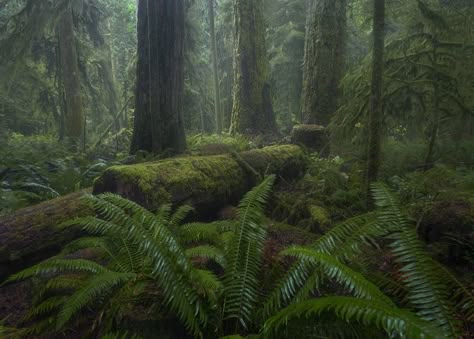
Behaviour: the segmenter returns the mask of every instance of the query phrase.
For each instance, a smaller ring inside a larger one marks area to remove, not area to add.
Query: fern
[[[293,256],[306,261],[313,262],[321,267],[324,274],[346,288],[348,291],[356,297],[379,301],[390,306],[394,306],[393,302],[379,290],[379,288],[366,279],[366,278],[359,273],[354,271],[336,259],[326,254],[307,248],[294,246],[281,252],[282,255],[286,255]]]
[[[225,255],[224,254],[221,250],[213,246],[205,245],[201,245],[203,246],[198,246],[190,248],[186,250],[186,254],[189,258],[198,257],[206,259],[210,259],[213,260],[221,266],[226,267]]]
[[[263,333],[265,338],[269,338],[278,337],[278,333],[294,321],[300,319],[305,319],[304,324],[311,326],[310,318],[321,318],[328,313],[349,324],[359,323],[365,326],[372,326],[385,331],[388,337],[392,337],[395,333],[403,337],[418,338],[435,338],[439,337],[437,329],[428,322],[421,320],[415,315],[408,311],[399,309],[374,300],[361,299],[350,297],[326,297],[297,303],[289,306],[265,322]],[[297,327],[292,327],[292,336],[295,337],[299,336],[298,332],[305,329]],[[313,336],[318,336],[318,326],[311,327]]]
[[[59,310],[57,323],[58,329],[62,328],[85,306],[96,303],[102,297],[110,296],[116,290],[128,283],[133,283],[137,278],[149,280],[158,286],[169,309],[174,311],[192,333],[198,336],[207,319],[207,315],[204,309],[206,302],[192,281],[197,275],[184,250],[170,228],[171,218],[177,224],[184,214],[184,208],[178,211],[180,215],[171,216],[169,206],[162,207],[157,215],[145,210],[141,206],[115,195],[105,194],[97,196],[86,196],[87,200],[97,212],[98,217],[87,217],[76,219],[62,226],[78,225],[94,236],[81,239],[66,247],[65,254],[81,248],[90,247],[101,249],[106,256],[107,268],[97,263],[81,259],[52,259],[25,270],[10,278],[10,281],[24,279],[34,276],[47,277],[55,274],[82,272],[91,275],[83,286],[79,286],[72,295],[68,297],[63,307]]]
[[[239,204],[238,215],[239,224],[235,231],[226,253],[227,255],[227,265],[224,277],[224,303],[223,312],[225,319],[234,319],[238,321],[243,328],[247,328],[252,319],[254,309],[258,296],[258,275],[261,263],[261,257],[266,236],[266,230],[261,226],[264,218],[263,208],[269,196],[275,177],[270,175],[259,185],[246,194]]]
[[[432,258],[427,254],[417,236],[415,229],[405,229],[396,233],[392,236],[395,241],[391,244],[392,250],[397,262],[401,265],[402,281],[406,285],[410,304],[414,306],[417,314],[424,319],[436,323],[446,336],[453,337],[459,336],[459,324],[454,318],[454,306],[450,300],[450,291],[446,283],[444,276],[440,274],[438,269]]]
[[[218,221],[211,223],[192,223],[184,225],[177,230],[178,237],[180,241],[183,245],[187,245],[203,243],[211,244],[222,249],[224,244],[223,242],[222,235],[227,232],[234,230],[235,226],[235,221]]]
[[[353,256],[361,252],[363,247],[377,237],[385,233],[375,218],[375,214],[371,213],[349,219],[334,227],[328,232],[311,245],[311,248],[318,251],[344,260]],[[314,262],[310,262],[300,259],[293,265],[287,273],[276,286],[265,302],[263,308],[263,313],[264,319],[287,305],[295,301],[298,291],[303,288],[309,293],[312,285],[308,280],[317,266]]]
[[[83,259],[61,259],[53,258],[22,271],[9,277],[6,282],[18,281],[37,276],[42,277],[47,277],[48,275],[52,275],[66,273],[82,272],[86,273],[97,274],[107,271],[107,269],[100,265],[92,261]]]
[[[72,296],[68,298],[58,315],[57,324],[57,329],[61,329],[70,319],[85,307],[95,303],[99,297],[100,298],[112,293],[115,288],[119,288],[137,277],[136,274],[130,273],[121,273],[110,271],[95,275],[89,279],[86,285],[73,294]]]
[[[418,238],[415,228],[404,212],[400,210],[400,205],[394,193],[385,185],[378,183],[371,186],[375,202],[379,209],[378,218],[392,231],[388,238],[394,240],[390,245],[396,261],[401,265],[402,281],[407,289],[407,297],[410,303],[421,318],[435,323],[446,336],[453,337],[459,336],[459,324],[454,317],[454,306],[450,299],[450,290],[446,284],[444,276],[439,271],[439,267],[425,250],[423,244]]]

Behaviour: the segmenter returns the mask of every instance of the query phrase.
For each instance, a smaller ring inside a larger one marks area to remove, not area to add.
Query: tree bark
[[[372,77],[368,130],[369,134],[368,139],[367,170],[367,200],[370,207],[370,184],[378,180],[378,174],[380,166],[381,138],[381,133],[383,113],[383,82],[384,60],[385,26],[385,0],[374,0],[373,36]]]
[[[233,0],[234,18],[234,72],[233,105],[230,131],[232,133],[255,134],[276,132],[276,126],[270,93],[270,87],[268,83],[268,71],[269,67],[266,53],[265,40],[265,27],[263,15],[263,0]]]
[[[71,4],[65,8],[64,12],[60,18],[57,27],[57,31],[59,43],[59,48],[62,82],[64,88],[65,110],[64,115],[65,135],[76,147],[84,136],[84,114],[83,103],[81,95],[81,87],[80,74],[78,66],[78,60],[74,34],[73,15]]]
[[[214,4],[214,0],[208,0],[209,19],[210,25],[210,30],[211,48],[213,68],[214,94],[215,118],[215,130],[217,134],[221,133],[223,128],[221,108],[220,87],[219,82],[218,63],[217,46],[217,42],[215,28],[215,19]]]
[[[306,28],[303,81],[302,108],[303,124],[319,124],[327,126],[333,113],[337,110],[338,88],[342,76],[345,50],[346,14],[347,0],[310,0],[310,5]]]
[[[138,34],[136,96],[134,128],[131,149],[131,153],[143,150],[154,153],[161,153],[165,151],[171,151],[175,153],[181,153],[186,147],[183,117],[184,73],[183,75],[184,59],[184,0],[138,0]]]

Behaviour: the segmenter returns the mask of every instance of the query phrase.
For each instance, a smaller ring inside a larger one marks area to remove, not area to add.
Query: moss
[[[94,188],[94,193],[107,192],[114,192],[142,204],[147,208],[155,209],[164,202],[170,202],[174,204],[189,204],[202,211],[211,210],[215,212],[227,204],[238,201],[243,194],[253,186],[254,179],[242,163],[238,161],[230,154],[210,156],[194,156],[175,158],[153,162],[126,166],[117,166],[109,168],[96,182]],[[304,163],[304,152],[297,146],[291,145],[267,147],[263,149],[240,153],[239,156],[261,175],[275,173],[288,179],[298,176],[303,171]]]
[[[327,231],[331,224],[331,219],[330,215],[326,209],[320,206],[314,205],[309,207],[309,211],[311,216],[312,226],[312,231],[317,231],[321,233],[325,233]]]
[[[231,187],[240,185],[244,176],[243,171],[229,155],[219,155],[206,157],[189,157],[177,158],[129,166],[115,166],[107,170],[103,177],[96,182],[96,187],[100,187],[100,191],[113,191],[142,203],[146,206],[153,209],[164,203],[190,203],[194,205],[204,203],[213,199],[207,195],[212,192],[225,198],[227,193],[232,191]],[[109,178],[113,178],[112,182],[107,182]]]

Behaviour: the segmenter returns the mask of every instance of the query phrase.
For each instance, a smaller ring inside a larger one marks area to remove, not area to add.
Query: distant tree
[[[215,122],[215,129],[216,133],[221,133],[222,129],[222,122],[221,103],[220,92],[219,77],[218,66],[217,43],[215,25],[215,12],[214,10],[215,0],[208,0],[209,21],[210,29],[211,51],[212,57],[213,71],[214,93]]]
[[[232,133],[242,133],[246,134],[267,133],[275,130],[276,126],[268,80],[269,68],[265,44],[265,27],[263,13],[263,0],[233,0],[234,18],[234,79],[232,116],[230,129]]]
[[[72,6],[70,3],[62,13],[56,26],[57,30],[59,46],[59,55],[61,72],[61,77],[64,93],[64,106],[65,108],[63,116],[64,117],[65,137],[72,143],[77,145],[84,136],[84,112],[82,95],[80,74],[78,64],[77,50],[75,41]]]
[[[184,61],[184,0],[138,0],[138,13],[137,36],[138,40],[135,115],[131,154],[141,150],[157,153],[168,151],[179,153],[185,149],[186,145],[182,110],[184,87],[184,77],[183,73]]]
[[[369,134],[368,139],[367,168],[367,188],[368,202],[370,198],[370,184],[377,181],[380,164],[381,142],[381,128],[383,112],[383,84],[385,29],[385,0],[374,0],[373,36],[372,74],[369,113],[368,130]]]
[[[310,0],[309,12],[307,20],[304,62],[302,105],[302,116],[305,123],[328,125],[331,116],[337,109],[338,86],[342,75],[343,69],[346,23],[346,0]]]

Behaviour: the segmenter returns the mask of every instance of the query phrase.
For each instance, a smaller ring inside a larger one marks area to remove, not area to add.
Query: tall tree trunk
[[[266,53],[265,40],[265,27],[263,15],[263,0],[233,0],[234,18],[234,74],[233,105],[230,132],[247,134],[266,133],[276,131],[276,124],[272,105],[268,80],[269,67]]]
[[[304,123],[328,125],[331,115],[337,110],[338,87],[342,75],[345,50],[346,12],[347,0],[310,0],[310,5],[306,28],[302,104],[302,117]]]
[[[215,129],[216,133],[220,134],[222,130],[223,126],[222,122],[221,105],[220,90],[218,70],[217,42],[215,29],[215,25],[214,0],[208,0],[208,5],[210,28],[211,49],[213,66],[214,94],[215,118]]]
[[[427,171],[433,167],[434,163],[434,153],[440,127],[440,120],[441,116],[440,107],[440,101],[439,97],[441,84],[440,84],[438,72],[438,61],[437,42],[436,35],[434,35],[432,40],[433,48],[431,55],[431,67],[432,73],[431,78],[433,89],[431,110],[432,114],[432,120],[430,128],[429,136],[429,140],[427,152],[425,157],[424,166],[424,171]]]
[[[74,34],[73,17],[72,8],[70,4],[64,11],[58,22],[57,29],[59,44],[59,49],[62,83],[64,90],[65,111],[64,116],[65,136],[71,142],[77,146],[84,135],[84,115],[83,102],[81,94],[81,87],[80,74],[78,66],[78,60]]]
[[[381,123],[383,115],[383,82],[384,60],[385,26],[385,0],[374,0],[373,38],[372,75],[370,105],[368,129],[369,134],[368,139],[367,166],[367,200],[370,206],[370,184],[377,181],[380,164],[381,142]]]
[[[156,153],[167,151],[178,153],[183,152],[186,146],[183,117],[184,76],[183,74],[184,60],[184,0],[138,0],[138,39],[137,62],[136,95],[134,129],[131,148],[131,153],[135,153],[140,150]]]

